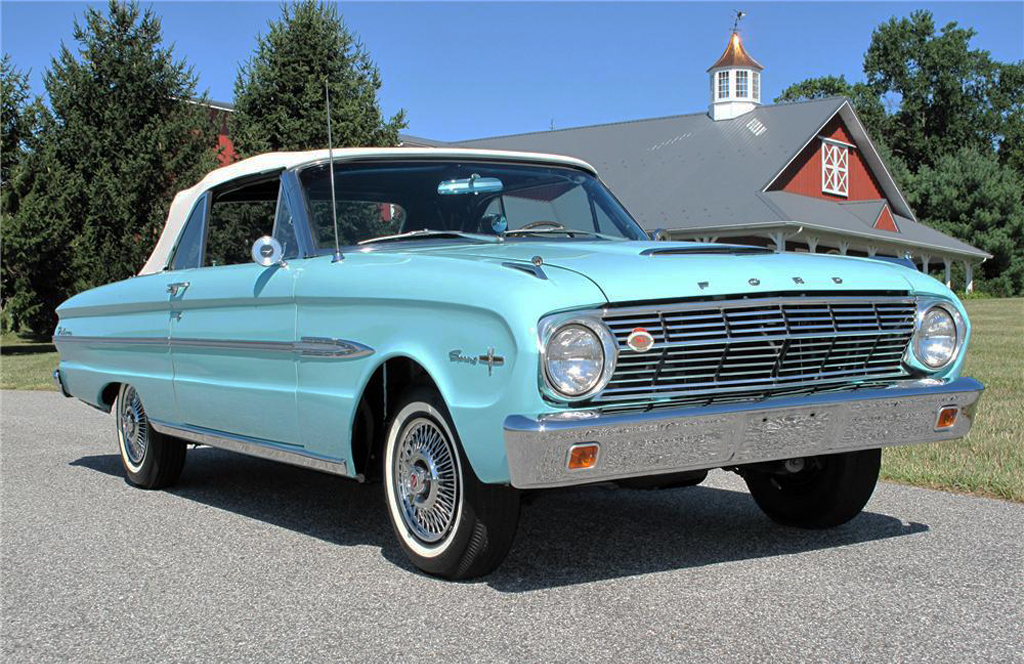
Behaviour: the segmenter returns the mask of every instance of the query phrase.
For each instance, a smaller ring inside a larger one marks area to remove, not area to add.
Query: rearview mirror
[[[254,261],[261,266],[268,267],[277,264],[282,264],[283,248],[279,241],[270,236],[263,236],[255,241],[252,247],[252,257]]]
[[[489,177],[482,177],[477,174],[472,174],[469,178],[444,181],[438,184],[437,193],[440,195],[455,195],[468,194],[491,193],[501,192],[503,189],[503,184],[500,179]]]

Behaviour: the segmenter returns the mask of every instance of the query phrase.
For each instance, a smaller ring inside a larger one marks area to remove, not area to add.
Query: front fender
[[[298,336],[344,338],[373,348],[372,355],[351,361],[303,356],[298,363],[298,405],[303,444],[309,451],[352,462],[351,433],[359,400],[376,370],[391,358],[409,358],[423,367],[437,386],[451,414],[467,456],[478,478],[487,483],[507,483],[509,478],[503,439],[503,419],[513,412],[540,412],[546,409],[538,389],[537,322],[552,310],[603,305],[600,290],[590,281],[570,271],[551,268],[545,280],[489,262],[428,258],[415,260],[381,257],[376,264],[359,265],[360,259],[370,261],[375,257],[357,256],[344,266],[322,261],[307,266],[298,280]],[[378,274],[386,264],[389,274],[385,279]]]

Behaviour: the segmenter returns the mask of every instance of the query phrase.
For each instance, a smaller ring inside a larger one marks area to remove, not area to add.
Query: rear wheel
[[[133,386],[124,383],[120,388],[114,405],[119,449],[123,468],[130,483],[141,488],[156,489],[168,486],[176,482],[183,468],[186,451],[186,442],[159,433],[153,429],[144,409],[140,395]]]
[[[519,513],[519,493],[511,487],[481,483],[476,477],[462,451],[448,412],[436,390],[420,386],[409,389],[403,396],[387,429],[383,466],[384,485],[389,517],[400,544],[408,558],[424,572],[451,579],[465,579],[487,574],[503,561],[514,539]]]
[[[881,449],[873,449],[830,455],[803,458],[739,468],[755,501],[765,514],[780,524],[804,528],[819,529],[837,526],[847,522],[861,512],[871,496],[876,485],[880,469]]]

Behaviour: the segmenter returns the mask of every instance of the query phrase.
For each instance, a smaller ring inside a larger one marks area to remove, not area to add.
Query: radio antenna
[[[335,243],[335,249],[332,262],[338,262],[342,261],[343,257],[340,251],[340,247],[336,204],[334,158],[333,151],[331,127],[331,110],[328,80],[325,78],[325,93],[327,109],[327,126],[330,172],[331,208]]]

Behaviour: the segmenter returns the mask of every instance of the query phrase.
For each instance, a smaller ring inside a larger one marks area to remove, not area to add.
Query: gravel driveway
[[[112,417],[54,393],[4,391],[0,397],[0,496],[2,500],[2,655],[5,661],[211,661],[392,660],[422,662],[468,660],[975,661],[1024,662],[1024,509],[1022,505],[881,483],[863,515],[829,532],[806,532],[774,526],[757,510],[738,477],[718,471],[698,488],[648,492],[599,487],[538,494],[524,506],[519,533],[508,560],[494,575],[471,583],[446,583],[417,574],[403,558],[386,521],[380,488],[207,448],[191,449],[180,484],[167,492],[132,489],[123,479],[114,443]]]

